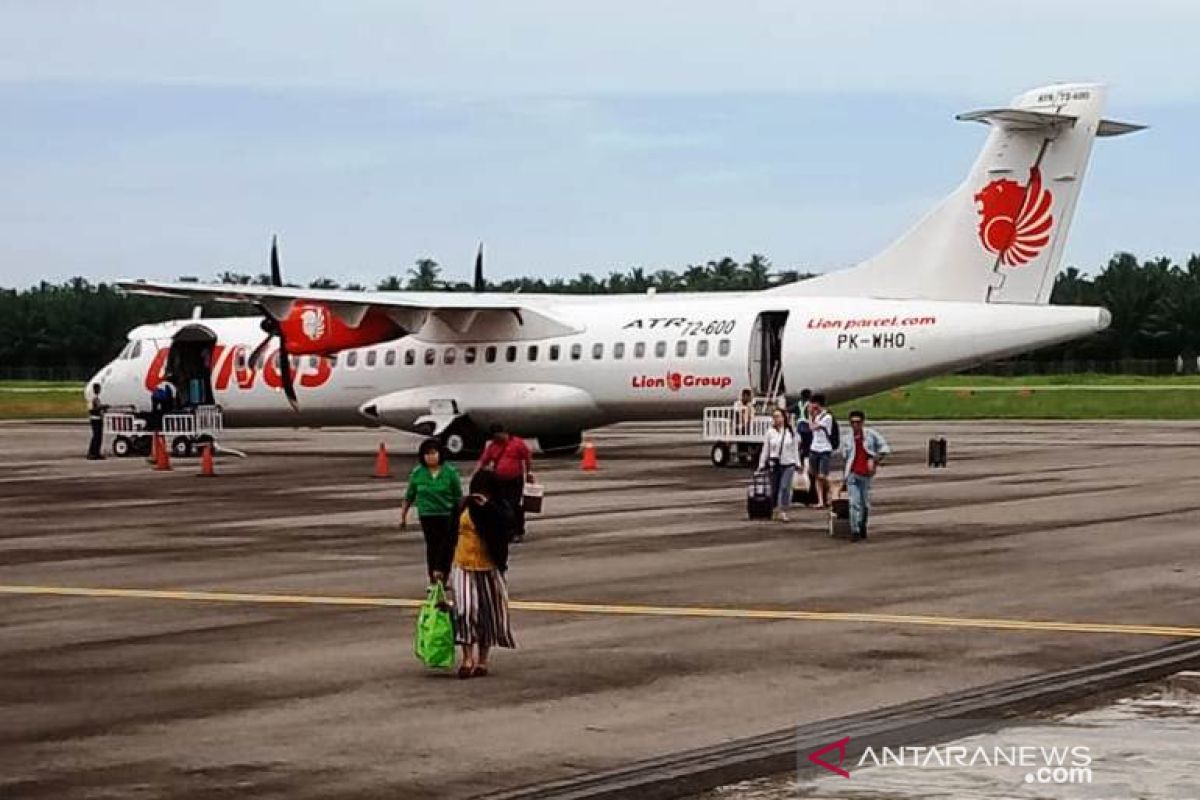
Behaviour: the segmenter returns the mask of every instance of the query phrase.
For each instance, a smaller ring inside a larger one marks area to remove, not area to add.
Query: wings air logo
[[[1011,267],[1021,266],[1036,258],[1049,241],[1054,220],[1051,210],[1053,200],[1052,193],[1043,186],[1039,168],[1032,167],[1027,188],[1008,178],[993,180],[974,196],[980,216],[979,237],[984,248],[998,256],[1001,264]]]
[[[302,330],[309,340],[318,341],[323,338],[327,329],[326,310],[320,306],[310,306],[303,309],[300,316]]]

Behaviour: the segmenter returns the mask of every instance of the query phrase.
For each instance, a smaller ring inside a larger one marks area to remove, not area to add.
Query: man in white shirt
[[[826,397],[821,392],[812,395],[809,405],[809,417],[812,439],[809,455],[809,471],[815,482],[817,493],[817,508],[823,508],[828,505],[829,495],[829,482],[828,477],[832,455],[837,443],[836,423],[832,414],[825,407]]]
[[[735,434],[740,435],[748,434],[751,429],[751,424],[753,417],[753,397],[751,389],[742,389],[739,399],[735,400],[733,404],[734,413],[733,417]]]

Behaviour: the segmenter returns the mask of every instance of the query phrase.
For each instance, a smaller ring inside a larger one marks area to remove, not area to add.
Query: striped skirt
[[[454,611],[453,618],[456,644],[516,648],[509,624],[509,607],[505,579],[498,570],[465,570],[454,564],[450,573],[450,588],[454,596]]]

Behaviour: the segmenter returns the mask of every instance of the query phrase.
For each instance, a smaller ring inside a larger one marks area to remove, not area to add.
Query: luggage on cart
[[[747,514],[750,519],[771,519],[773,510],[772,493],[772,485],[770,471],[761,470],[754,473],[747,491]]]
[[[849,500],[844,498],[837,498],[832,501],[830,509],[828,534],[830,537],[847,539],[851,538],[849,506]]]

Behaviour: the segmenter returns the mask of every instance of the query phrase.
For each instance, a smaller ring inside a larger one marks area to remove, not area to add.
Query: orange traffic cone
[[[157,443],[157,457],[154,469],[156,471],[171,471],[172,469],[170,462],[169,450],[164,438],[160,434],[156,436]]]
[[[213,450],[213,446],[210,442],[202,445],[201,460],[201,470],[199,474],[200,477],[215,477]]]
[[[373,477],[378,478],[390,478],[391,474],[389,468],[388,456],[385,444],[380,442],[376,457],[375,470]]]
[[[594,471],[598,469],[597,457],[594,444],[589,441],[584,443],[582,452],[581,469],[585,471]]]

